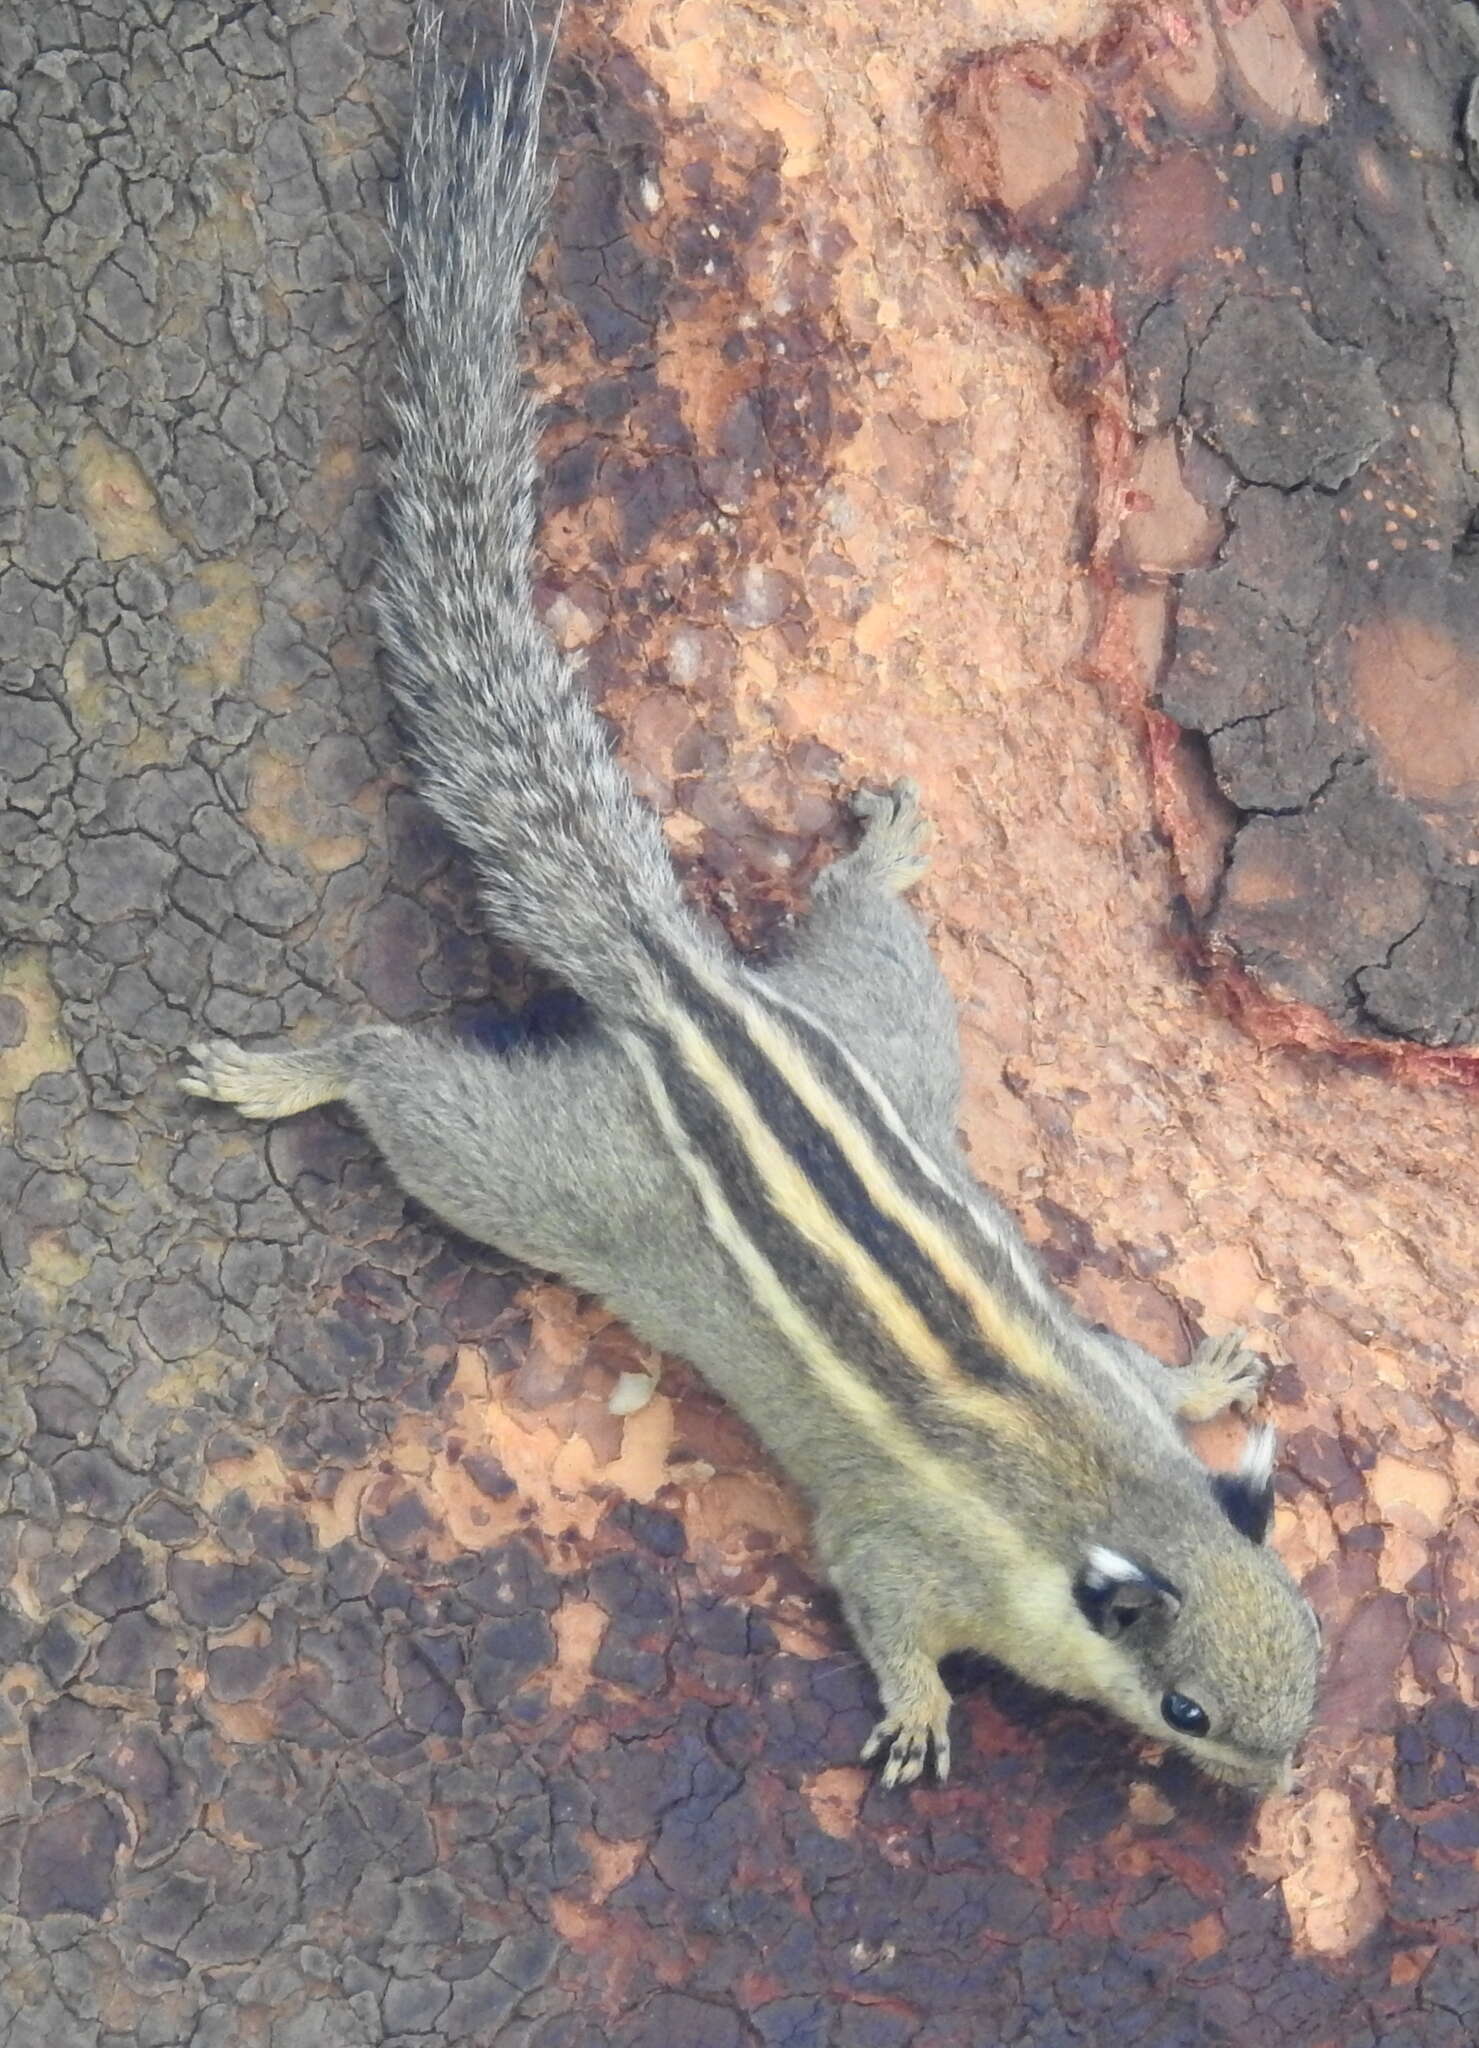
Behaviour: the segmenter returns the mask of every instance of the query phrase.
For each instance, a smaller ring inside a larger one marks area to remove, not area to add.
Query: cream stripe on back
[[[689,959],[684,963],[703,981],[706,991],[740,1019],[758,1050],[773,1063],[813,1117],[834,1140],[876,1206],[911,1236],[944,1280],[968,1305],[984,1341],[1017,1371],[1060,1392],[1079,1386],[1034,1329],[997,1298],[938,1222],[908,1196],[880,1158],[865,1133],[815,1071],[800,1048],[767,1017],[763,1006],[706,969],[706,963]],[[893,1133],[907,1145],[925,1173],[938,1184],[941,1177],[919,1153],[890,1108],[879,1101]],[[949,1361],[951,1375],[970,1384],[953,1359]]]
[[[1063,1315],[1063,1310],[1023,1246],[997,1227],[970,1190],[952,1182],[911,1135],[883,1087],[819,1018],[790,996],[767,987],[764,1000],[793,1015],[830,1040],[855,1082],[865,1093],[891,1134],[907,1151],[920,1172],[953,1203],[964,1209],[974,1225],[1008,1263],[1021,1288],[1049,1315]],[[1113,1376],[1116,1386],[1138,1406],[1162,1434],[1178,1435],[1165,1407],[1135,1371],[1126,1368],[1092,1331],[1083,1330],[1080,1337],[1093,1344],[1093,1357]],[[755,999],[731,1000],[730,1007],[748,1016]],[[1059,1384],[1073,1381],[1050,1356]]]
[[[979,1478],[920,1441],[895,1406],[838,1352],[744,1227],[722,1189],[717,1173],[684,1128],[666,1088],[657,1058],[642,1038],[625,1031],[620,1037],[639,1075],[660,1126],[694,1188],[714,1239],[733,1258],[761,1312],[766,1314],[823,1391],[887,1461],[940,1500],[941,1528],[982,1539],[982,1571],[998,1570],[995,1590],[1015,1632],[1030,1643],[1040,1666],[1050,1657],[1064,1688],[1089,1697],[1136,1691],[1124,1657],[1091,1630],[1076,1607],[1067,1573],[979,1493]],[[1062,1484],[1062,1439],[1054,1445]],[[963,1639],[957,1648],[982,1647]]]
[[[768,986],[764,990],[764,1002],[792,1015],[829,1040],[859,1087],[865,1093],[892,1136],[902,1145],[921,1174],[951,1202],[965,1209],[979,1229],[989,1234],[990,1222],[982,1220],[972,1190],[960,1186],[946,1175],[934,1158],[918,1143],[900,1116],[890,1096],[876,1078],[822,1020],[792,996]],[[992,1246],[1006,1258],[1022,1287],[1050,1313],[1056,1305],[1048,1288],[1023,1248],[1006,1236],[991,1235]]]
[[[665,1023],[682,1063],[724,1112],[778,1212],[841,1272],[890,1341],[936,1390],[948,1397],[951,1408],[1003,1436],[1040,1443],[1043,1425],[1019,1400],[966,1378],[951,1353],[896,1282],[840,1220],[766,1122],[755,1101],[692,1016],[678,1002],[666,1014]]]
[[[742,1271],[757,1303],[807,1365],[818,1384],[885,1455],[923,1485],[943,1494],[990,1531],[993,1541],[1013,1555],[1023,1550],[1023,1540],[1008,1521],[966,1491],[962,1471],[915,1438],[892,1403],[838,1352],[747,1231],[721,1189],[717,1173],[686,1133],[666,1090],[656,1058],[641,1038],[623,1033],[623,1043],[634,1062],[663,1129],[698,1194],[713,1235]]]

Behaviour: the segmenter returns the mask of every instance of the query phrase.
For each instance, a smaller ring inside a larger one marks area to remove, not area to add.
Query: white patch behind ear
[[[1164,1621],[1173,1618],[1182,1604],[1179,1590],[1160,1574],[1101,1544],[1087,1547],[1084,1561],[1074,1582],[1073,1594],[1080,1611],[1096,1633],[1110,1641],[1156,1614]]]
[[[1122,1555],[1105,1546],[1093,1545],[1087,1552],[1086,1559],[1088,1570],[1107,1585],[1144,1579],[1145,1575],[1141,1568]]]
[[[1251,1490],[1262,1492],[1270,1485],[1277,1446],[1277,1433],[1271,1425],[1263,1424],[1251,1430],[1244,1444],[1238,1467],[1238,1478]]]

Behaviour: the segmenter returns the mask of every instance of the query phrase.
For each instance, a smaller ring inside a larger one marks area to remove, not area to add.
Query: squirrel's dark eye
[[[1209,1717],[1202,1707],[1188,1697],[1171,1690],[1164,1695],[1161,1704],[1161,1712],[1168,1725],[1180,1733],[1198,1737],[1207,1735],[1210,1727]]]

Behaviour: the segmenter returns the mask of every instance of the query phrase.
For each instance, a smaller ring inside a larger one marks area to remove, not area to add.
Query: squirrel
[[[1266,1366],[1234,1337],[1204,1342],[1182,1369],[1086,1322],[1043,1276],[1013,1220],[973,1179],[958,1141],[959,1049],[954,1006],[918,921],[901,896],[924,870],[920,805],[910,783],[852,798],[858,842],[817,881],[811,906],[775,959],[752,963],[731,950],[687,907],[655,813],[638,798],[572,665],[543,629],[532,600],[538,419],[520,370],[521,298],[548,199],[538,137],[551,42],[511,6],[490,55],[457,68],[427,18],[416,32],[414,112],[390,221],[405,292],[378,611],[390,683],[423,797],[470,855],[490,922],[582,1000],[584,1025],[552,1042],[495,1051],[399,1026],[349,1027],[311,1045],[194,1044],[183,1087],[266,1119],[341,1100],[360,1118],[403,1188],[447,1223],[597,1297],[657,1349],[687,1358],[747,1420],[810,1504],[816,1555],[877,1683],[882,1712],[862,1750],[890,1786],[949,1771],[951,1702],[938,1663],[959,1649],[986,1654],[1040,1688],[1096,1704],[1225,1781],[1259,1794],[1284,1786],[1314,1710],[1320,1652],[1316,1617],[1271,1545],[1273,1431],[1251,1429],[1237,1469],[1216,1474],[1193,1452],[1178,1423],[1255,1402]]]

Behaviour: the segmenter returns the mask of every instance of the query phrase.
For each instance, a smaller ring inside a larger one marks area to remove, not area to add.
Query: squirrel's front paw
[[[951,1701],[942,1686],[939,1702],[914,1706],[885,1716],[875,1726],[861,1750],[861,1760],[866,1764],[888,1751],[881,1773],[881,1782],[886,1789],[918,1781],[932,1757],[936,1781],[943,1783],[948,1776],[950,1764],[949,1714]]]
[[[1186,1420],[1206,1420],[1230,1407],[1246,1411],[1255,1406],[1270,1368],[1267,1361],[1244,1346],[1245,1332],[1235,1329],[1221,1337],[1206,1339],[1198,1346],[1185,1370],[1188,1382],[1178,1410]]]

